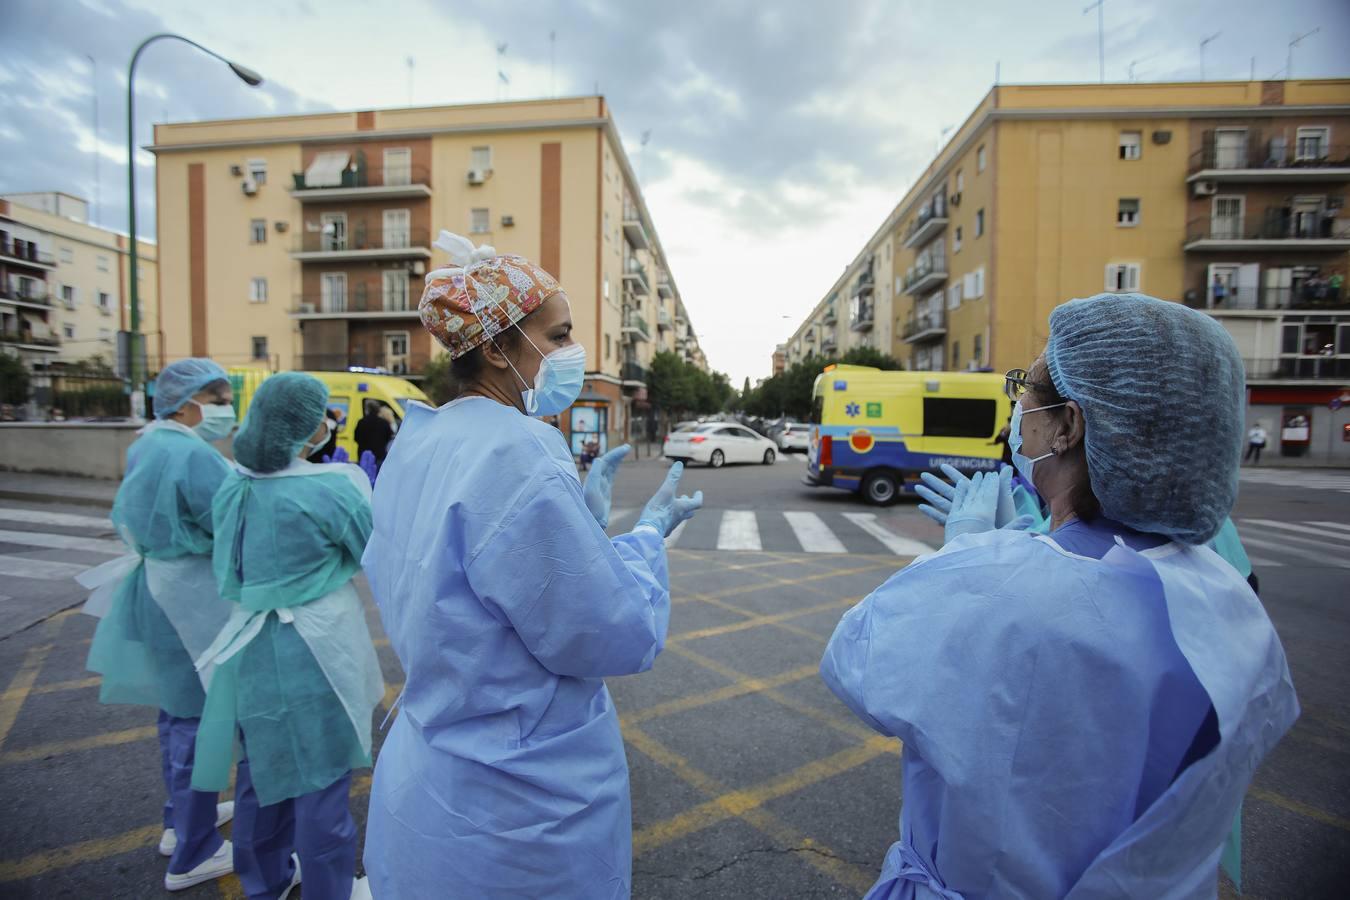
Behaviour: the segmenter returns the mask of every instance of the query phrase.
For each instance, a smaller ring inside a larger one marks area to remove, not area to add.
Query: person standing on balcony
[[[1257,422],[1248,432],[1248,444],[1246,453],[1243,462],[1251,461],[1256,465],[1260,464],[1261,453],[1267,442],[1269,436],[1261,423]]]
[[[702,505],[702,496],[677,497],[681,466],[674,466],[630,533],[607,537],[612,481],[627,446],[602,455],[583,486],[563,435],[538,417],[560,414],[574,403],[584,384],[586,353],[574,338],[569,300],[556,280],[533,263],[443,232],[435,245],[449,252],[453,265],[430,272],[419,308],[423,324],[450,353],[461,395],[439,410],[412,403],[374,492],[374,533],[362,560],[387,634],[407,676],[397,715],[381,750],[372,786],[364,858],[374,897],[626,899],[631,891],[632,843],[629,780],[619,720],[604,678],[647,671],[663,646],[671,612],[665,538]]]

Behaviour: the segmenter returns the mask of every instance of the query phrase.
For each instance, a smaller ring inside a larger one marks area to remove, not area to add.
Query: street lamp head
[[[260,85],[263,81],[262,76],[249,68],[234,62],[229,62],[228,65],[240,79],[250,86],[255,87]]]

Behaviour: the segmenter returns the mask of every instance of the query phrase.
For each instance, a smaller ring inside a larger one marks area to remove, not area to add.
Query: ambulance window
[[[997,402],[992,400],[924,398],[924,435],[930,437],[990,438],[996,431]]]
[[[350,400],[347,396],[334,395],[330,395],[327,405],[329,409],[336,409],[340,414],[338,430],[343,431],[348,423],[350,410]]]
[[[823,412],[823,396],[814,396],[809,419],[810,423],[818,425],[821,423]]]

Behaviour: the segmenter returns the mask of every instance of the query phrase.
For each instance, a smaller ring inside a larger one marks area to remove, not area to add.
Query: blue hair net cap
[[[253,396],[243,425],[234,439],[233,452],[236,460],[245,467],[263,473],[279,471],[296,459],[301,448],[325,419],[329,388],[311,375],[297,372],[285,372],[266,378]]]
[[[164,419],[176,412],[207,385],[217,381],[228,381],[228,374],[220,365],[207,358],[188,358],[175,361],[164,367],[156,379],[154,396],[155,404],[154,410],[156,419]]]
[[[1104,515],[1140,531],[1164,535],[1187,544],[1203,544],[1214,537],[1233,508],[1237,495],[1245,400],[1245,374],[1240,354],[1230,335],[1211,317],[1176,303],[1137,294],[1103,294],[1064,303],[1052,311],[1045,356],[1051,378],[1061,395],[1080,404],[1085,422],[1085,446],[1091,486]]]

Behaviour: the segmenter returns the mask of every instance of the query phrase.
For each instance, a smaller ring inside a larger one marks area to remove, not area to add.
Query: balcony
[[[0,303],[45,311],[50,310],[54,305],[55,298],[45,290],[27,292],[10,287],[0,286]]]
[[[5,237],[0,237],[0,261],[17,264],[43,270],[54,270],[56,266],[55,257],[50,253],[41,251],[35,242]]]
[[[623,233],[629,245],[635,250],[647,250],[650,246],[648,235],[639,213],[635,208],[628,207],[624,209],[622,224]]]
[[[635,296],[646,296],[650,294],[650,287],[644,267],[635,258],[629,257],[625,262],[623,273],[623,283]]]
[[[291,253],[292,258],[304,262],[320,261],[325,262],[418,258],[430,260],[431,252],[427,229],[402,228],[385,230],[379,220],[373,222],[361,221],[350,223],[339,231],[326,230],[319,223],[305,222],[305,232],[298,239]]]
[[[1188,182],[1207,181],[1236,183],[1245,182],[1311,182],[1350,181],[1350,144],[1334,144],[1306,138],[1290,147],[1283,135],[1267,138],[1258,131],[1248,131],[1240,141],[1234,140],[1221,146],[1213,130],[1203,132],[1204,147],[1190,156]]]
[[[645,385],[648,378],[648,371],[641,364],[629,361],[622,363],[621,370],[621,379],[625,382],[638,382]]]
[[[664,309],[658,310],[657,323],[658,329],[662,331],[670,330],[674,324],[669,312]]]
[[[363,156],[358,155],[357,167],[353,168],[349,165],[350,155],[342,153],[334,154],[333,163],[339,155],[348,158],[343,168],[335,170],[329,167],[316,171],[315,167],[321,160],[317,158],[306,173],[293,173],[294,187],[289,191],[290,196],[304,203],[343,200],[358,200],[408,198],[431,198],[430,171],[424,166],[393,167],[376,173],[369,172],[365,166]]]
[[[1274,358],[1243,358],[1248,383],[1276,381],[1304,381],[1345,382],[1350,379],[1350,355],[1319,355],[1315,356],[1286,356]]]
[[[903,289],[906,294],[913,295],[922,293],[942,285],[948,278],[944,259],[933,262],[922,261],[907,273],[903,282]]]
[[[301,354],[299,358],[299,369],[306,371],[344,372],[353,369],[363,369],[373,373],[418,377],[430,360],[430,353],[411,353],[396,357],[388,356],[373,356],[357,351],[347,353],[327,354]]]
[[[837,341],[833,334],[827,334],[822,337],[820,345],[820,349],[822,353],[827,354],[833,353],[838,349]]]
[[[410,295],[404,299],[403,308],[399,308],[398,299],[382,297],[382,287],[377,285],[372,289],[363,284],[358,284],[350,293],[339,295],[297,295],[290,311],[291,318],[302,320],[345,319],[399,319],[418,318],[417,301]]]
[[[861,273],[855,285],[851,296],[854,298],[869,296],[874,292],[875,286],[874,276],[870,266]]]
[[[925,205],[907,229],[903,245],[907,249],[921,246],[944,231],[948,223],[945,207],[935,207],[931,205]]]
[[[944,338],[946,334],[945,315],[944,311],[938,310],[915,315],[907,322],[903,331],[903,342],[911,344]]]
[[[621,329],[623,336],[634,342],[650,341],[651,337],[648,322],[635,310],[624,311]]]
[[[13,345],[25,349],[37,350],[44,352],[58,352],[60,347],[60,339],[54,336],[46,337],[34,336],[30,331],[0,330],[0,344],[7,345]]]
[[[672,299],[674,296],[674,290],[667,274],[663,273],[658,277],[657,284],[657,291],[659,296],[665,299]]]
[[[1256,224],[1249,224],[1243,219],[1221,219],[1209,218],[1192,220],[1188,225],[1183,247],[1188,252],[1225,251],[1287,251],[1308,252],[1319,251],[1342,252],[1350,249],[1350,220],[1341,220],[1314,214],[1293,216],[1290,210],[1284,207],[1271,209]]]
[[[854,307],[851,311],[850,322],[850,330],[857,332],[864,332],[872,330],[874,323],[874,308],[872,303],[855,300]]]
[[[837,314],[833,305],[831,305],[826,307],[821,320],[823,325],[831,326],[837,323]]]
[[[1215,298],[1212,283],[1198,294],[1203,297],[1203,305],[1196,303],[1192,305],[1216,314],[1282,310],[1295,311],[1350,310],[1343,285],[1334,287],[1327,279],[1315,277],[1293,286],[1229,286],[1224,298]]]

